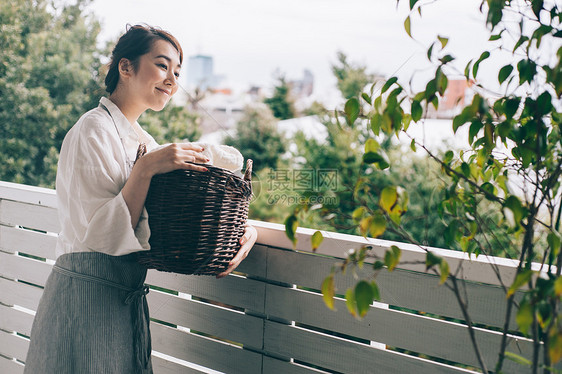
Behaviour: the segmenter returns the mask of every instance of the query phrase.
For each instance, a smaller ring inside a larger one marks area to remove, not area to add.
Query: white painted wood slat
[[[268,285],[266,301],[266,314],[277,316],[284,319],[315,327],[385,344],[391,346],[446,359],[450,361],[478,367],[478,361],[472,349],[466,349],[471,343],[466,326],[423,316],[375,307],[371,307],[369,312],[360,320],[350,316],[344,300],[337,298],[335,302],[336,311],[329,310],[325,305],[320,294],[300,290]],[[500,347],[501,333],[482,329],[476,329],[477,340],[487,365],[492,368],[497,360],[497,353]],[[520,352],[523,357],[532,357],[532,343],[524,338],[517,341],[511,339],[508,349]],[[520,372],[521,366],[517,366],[508,372],[515,373]]]
[[[231,275],[221,279],[209,276],[197,276],[163,272],[153,270],[149,270],[147,276],[146,284],[155,285],[168,289],[223,303],[237,307],[249,309],[255,311],[263,311],[265,287],[264,283],[254,280],[238,276]]]
[[[185,332],[169,327],[155,323],[151,323],[152,345],[154,350],[177,358],[186,361],[212,369],[230,374],[254,374],[261,373],[262,362],[262,358],[260,354],[237,347]]]
[[[236,269],[235,271],[247,274],[254,277],[266,277],[266,265],[267,247],[256,243],[248,255],[241,263]]]
[[[20,252],[44,258],[55,260],[55,250],[57,238],[54,234],[48,234],[6,226],[0,226],[0,250],[8,252]]]
[[[293,363],[279,360],[268,356],[263,356],[263,373],[280,373],[303,374],[315,374],[324,373],[328,374],[328,372],[322,370],[307,367]]]
[[[0,357],[0,373],[13,374],[23,374],[24,368],[24,366],[20,363],[8,359],[1,356]]]
[[[0,303],[8,305],[18,305],[31,310],[36,310],[43,291],[41,288],[36,287],[23,283],[10,280],[4,278],[0,278]]]
[[[196,369],[185,366],[156,356],[152,354],[152,361],[154,373],[161,374],[204,374],[205,371],[196,370]]]
[[[8,333],[0,330],[0,354],[5,356],[15,358],[21,361],[25,361],[27,353],[29,346],[29,340],[17,335]]]
[[[296,327],[268,321],[265,326],[265,333],[264,342],[266,351],[273,352],[328,369],[349,373],[359,373],[372,372],[390,374],[414,373],[418,374],[471,373],[474,372],[386,350],[380,350],[373,347],[328,335],[314,332]]]
[[[0,252],[0,276],[7,278],[23,280],[40,286],[44,286],[48,277],[52,270],[52,266],[44,262],[16,255]]]
[[[382,302],[401,307],[435,314],[452,318],[464,319],[453,293],[444,286],[439,285],[439,278],[433,275],[397,269],[391,272],[384,270],[379,273],[376,279],[381,293]],[[330,273],[332,266],[339,260],[308,254],[276,249],[270,247],[267,266],[269,279],[319,290],[323,281]],[[496,286],[466,282],[466,292],[469,297],[468,305],[473,322],[502,328],[505,314],[506,302],[504,291]],[[345,294],[346,289],[355,285],[357,281],[350,271],[344,275],[338,274],[335,279],[336,283],[336,293]],[[358,274],[368,279],[373,273],[366,264],[363,269],[358,269]],[[510,326],[516,326],[513,317]]]
[[[22,202],[38,205],[42,205],[56,208],[57,204],[55,190],[41,187],[20,184],[0,181],[0,199],[12,200]]]
[[[263,323],[262,319],[233,310],[191,300],[182,299],[174,295],[160,292],[153,290],[147,295],[151,318],[196,330],[204,333],[247,345],[261,348],[262,344]]]
[[[34,317],[31,315],[22,311],[0,304],[0,329],[7,331],[19,332],[29,337]]]
[[[24,203],[7,200],[0,200],[0,224],[8,226],[22,226],[28,228],[56,233],[60,232],[60,226],[58,221],[58,217],[56,209],[51,207]]]

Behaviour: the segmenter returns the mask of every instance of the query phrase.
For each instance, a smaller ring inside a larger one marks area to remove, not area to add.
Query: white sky
[[[440,0],[424,8],[421,19],[417,13],[412,18],[412,31],[419,42],[411,40],[404,31],[403,22],[408,13],[408,0],[401,0],[398,10],[395,0],[161,0],[94,0],[91,8],[102,24],[101,42],[116,38],[124,32],[126,23],[147,23],[168,30],[178,38],[186,56],[201,53],[214,56],[215,74],[225,75],[229,86],[235,90],[246,89],[251,83],[268,87],[273,84],[273,72],[278,69],[290,79],[300,79],[303,69],[311,69],[315,78],[315,93],[318,98],[329,97],[336,84],[329,66],[336,61],[336,52],[340,50],[347,54],[350,61],[366,65],[369,71],[381,73],[388,76],[397,72],[406,84],[414,71],[421,71],[418,76],[429,73],[426,50],[438,34],[450,38],[448,49],[458,60],[458,69],[462,72],[469,59],[478,57],[484,49],[488,38],[483,17],[478,10],[481,0]],[[486,63],[482,63],[479,75],[486,79],[496,79],[495,73],[487,76]]]

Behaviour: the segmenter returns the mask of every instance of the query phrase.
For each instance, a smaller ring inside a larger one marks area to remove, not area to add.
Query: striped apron
[[[148,287],[144,285],[147,269],[136,262],[136,255],[114,256],[96,252],[67,253],[58,258],[48,279],[32,327],[30,345],[26,360],[24,373],[29,374],[130,374],[152,373],[151,352],[148,307],[145,296],[148,292]]]

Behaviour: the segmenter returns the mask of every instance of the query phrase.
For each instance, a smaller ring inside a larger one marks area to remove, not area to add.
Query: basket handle
[[[251,181],[251,177],[253,162],[251,159],[248,159],[246,165],[246,169],[244,175],[244,180],[249,181]]]

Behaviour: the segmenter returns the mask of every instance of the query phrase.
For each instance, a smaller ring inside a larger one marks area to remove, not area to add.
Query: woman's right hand
[[[199,163],[206,163],[210,160],[201,153],[205,148],[192,143],[173,143],[148,153],[139,159],[134,167],[140,167],[145,175],[150,178],[155,175],[165,173],[179,169],[189,170],[208,171],[204,166],[191,164],[192,162]]]

